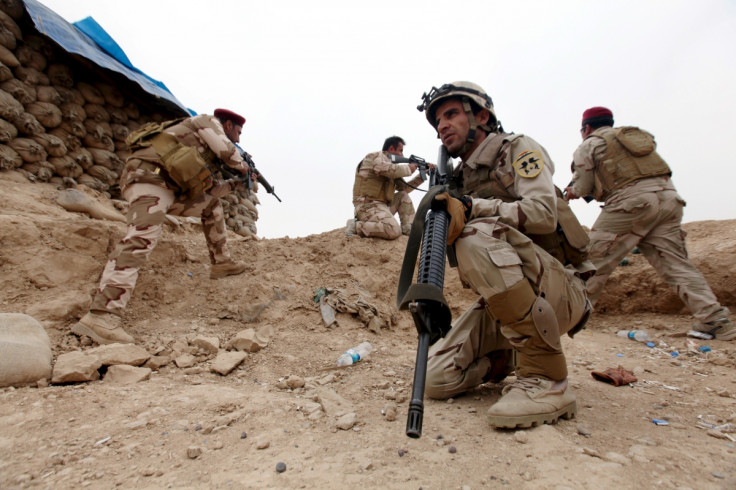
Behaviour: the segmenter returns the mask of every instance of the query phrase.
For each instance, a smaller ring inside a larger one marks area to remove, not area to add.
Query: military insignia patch
[[[540,174],[544,166],[544,163],[540,151],[525,151],[518,155],[512,165],[518,175],[524,178],[534,178]]]

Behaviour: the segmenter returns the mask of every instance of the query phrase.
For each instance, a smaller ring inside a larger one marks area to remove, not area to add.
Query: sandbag
[[[62,122],[62,112],[57,106],[49,102],[41,102],[37,101],[30,104],[26,105],[26,111],[31,114],[46,128],[50,129],[59,126]]]
[[[5,170],[15,170],[23,165],[23,160],[19,154],[9,146],[0,144],[0,169]]]
[[[12,124],[4,119],[0,119],[0,143],[6,143],[12,140],[17,137],[18,133],[17,128]]]
[[[62,104],[62,99],[57,89],[51,86],[36,86],[37,97],[37,101],[42,102],[47,102],[59,106]]]
[[[19,102],[24,105],[37,101],[37,97],[35,88],[17,79],[13,78],[1,83],[0,88],[10,94]]]
[[[33,139],[20,137],[21,138],[16,138],[7,144],[16,151],[26,163],[33,163],[46,160],[47,154],[43,146],[34,141]]]
[[[49,133],[40,133],[32,136],[32,139],[43,146],[50,157],[61,157],[67,154],[67,148],[61,138]]]
[[[80,92],[86,101],[93,104],[104,105],[105,101],[104,97],[98,89],[92,85],[84,82],[80,82],[75,86]]]
[[[71,69],[67,65],[59,63],[52,63],[47,68],[46,72],[52,85],[63,87],[70,89],[74,87],[74,78]]]

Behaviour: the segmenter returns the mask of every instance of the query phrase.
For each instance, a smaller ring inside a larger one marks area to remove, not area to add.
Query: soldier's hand
[[[566,187],[563,192],[563,196],[567,201],[577,199],[581,197],[579,196],[578,196],[574,193],[573,188],[574,187]]]
[[[461,234],[466,223],[470,215],[472,208],[472,199],[466,196],[459,199],[452,197],[447,191],[435,196],[434,201],[439,202],[451,217],[448,233],[447,244],[452,245]]]

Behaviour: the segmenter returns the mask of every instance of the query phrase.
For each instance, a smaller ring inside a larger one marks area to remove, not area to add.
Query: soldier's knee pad
[[[527,280],[522,280],[509,289],[486,300],[488,310],[502,325],[510,328],[525,337],[532,335],[535,330],[544,343],[556,350],[561,350],[560,331],[555,312],[550,303],[542,296],[537,296]],[[515,324],[521,327],[522,322],[527,325],[526,329],[514,328]],[[529,328],[529,323],[533,324],[534,331]]]

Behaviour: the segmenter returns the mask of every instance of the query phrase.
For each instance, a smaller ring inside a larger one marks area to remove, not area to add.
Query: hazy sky
[[[395,134],[406,139],[405,155],[414,154],[434,163],[439,143],[433,129],[416,109],[423,92],[447,82],[469,80],[482,85],[494,101],[496,112],[506,131],[527,134],[546,147],[556,165],[555,183],[562,188],[569,182],[572,153],[578,145],[582,111],[600,104],[613,110],[617,125],[637,125],[655,134],[659,151],[673,169],[675,185],[687,202],[684,222],[736,218],[736,166],[729,148],[736,127],[732,114],[736,109],[736,3],[732,0],[503,1],[388,1],[354,2],[286,0],[277,1],[219,0],[198,3],[187,0],[40,0],[71,23],[91,15],[116,40],[136,67],[165,84],[183,104],[202,114],[224,106],[242,114],[247,118],[241,142],[284,202],[260,191],[258,235],[268,238],[304,236],[341,228],[354,212],[351,201],[355,167],[367,153],[379,150],[385,138]],[[598,204],[578,200],[572,206],[582,223],[590,227],[599,213]],[[414,191],[412,197],[417,204],[424,194]]]

